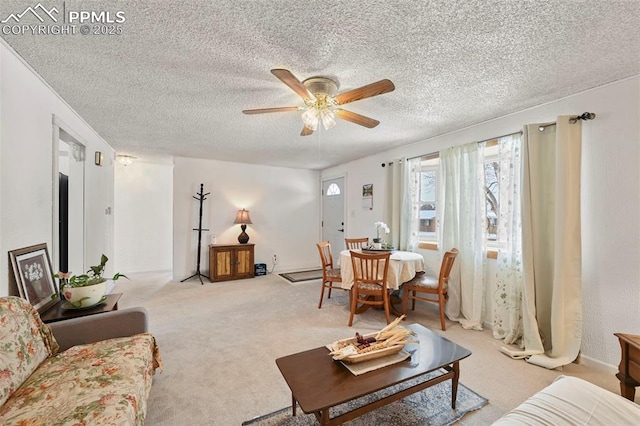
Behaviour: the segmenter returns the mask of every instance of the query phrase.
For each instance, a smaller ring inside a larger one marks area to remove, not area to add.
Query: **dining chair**
[[[352,250],[355,249],[360,249],[365,248],[369,246],[369,240],[368,236],[363,238],[345,238],[346,249]]]
[[[351,289],[349,326],[352,326],[353,320],[355,313],[360,313],[372,306],[380,306],[384,308],[387,324],[390,324],[390,306],[387,282],[390,252],[369,254],[350,250],[353,273],[353,285]],[[357,306],[359,302],[362,306]]]
[[[333,266],[333,257],[329,241],[324,241],[316,244],[320,255],[322,268],[322,281],[321,294],[318,308],[321,308],[324,296],[325,289],[328,289],[328,298],[330,298],[332,289],[348,290],[343,288],[339,285],[342,281],[340,269]]]
[[[454,248],[445,253],[441,265],[439,275],[437,278],[424,273],[418,274],[411,280],[403,284],[402,289],[403,294],[402,303],[402,309],[404,314],[406,314],[408,301],[412,300],[412,310],[415,310],[415,301],[420,300],[438,304],[442,330],[446,332],[445,315],[445,305],[448,298],[448,281],[455,259],[458,254],[458,250]],[[437,295],[437,298],[432,297]]]

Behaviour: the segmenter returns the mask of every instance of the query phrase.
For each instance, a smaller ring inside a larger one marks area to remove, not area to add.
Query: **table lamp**
[[[241,224],[242,233],[237,237],[240,244],[246,244],[249,240],[249,235],[245,232],[247,224],[252,224],[251,217],[250,219],[249,211],[244,209],[240,209],[237,213],[234,224]]]

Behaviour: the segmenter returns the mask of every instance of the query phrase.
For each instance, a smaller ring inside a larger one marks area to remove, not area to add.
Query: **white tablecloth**
[[[424,259],[422,255],[412,252],[400,251],[396,251],[391,254],[387,280],[388,288],[395,290],[399,289],[400,285],[410,280],[415,276],[416,272],[424,271]],[[353,269],[349,250],[344,250],[340,252],[340,264],[342,281],[341,288],[350,289],[353,285]]]

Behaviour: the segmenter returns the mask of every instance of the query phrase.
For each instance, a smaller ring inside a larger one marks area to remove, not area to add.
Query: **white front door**
[[[328,240],[330,242],[334,258],[334,267],[336,264],[336,258],[340,251],[345,248],[344,237],[345,239],[344,212],[344,177],[323,181],[322,214],[322,241]]]

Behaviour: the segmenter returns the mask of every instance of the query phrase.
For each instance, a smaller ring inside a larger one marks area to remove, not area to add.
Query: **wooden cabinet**
[[[640,335],[636,335],[617,333],[613,334],[618,337],[621,347],[621,360],[619,366],[619,371],[616,375],[620,382],[621,395],[634,402],[635,396],[635,388],[640,385]]]
[[[213,244],[209,246],[210,270],[210,280],[213,282],[249,278],[254,278],[254,244],[233,244],[229,245]]]

